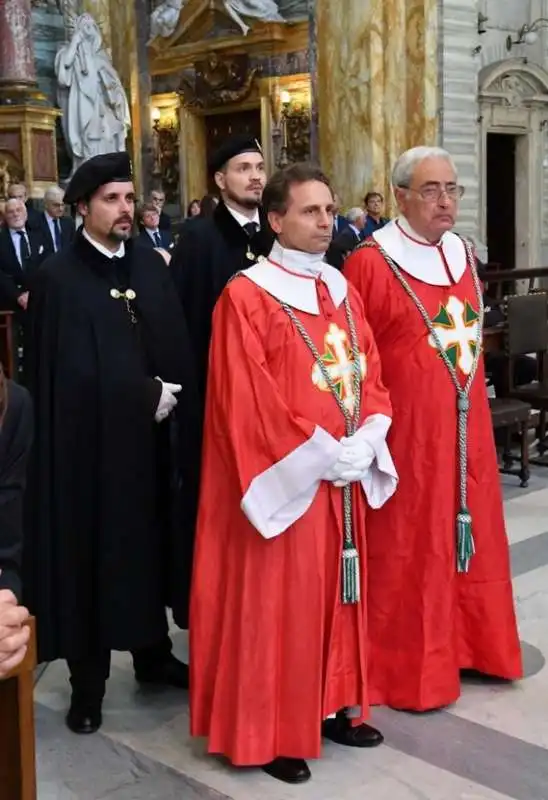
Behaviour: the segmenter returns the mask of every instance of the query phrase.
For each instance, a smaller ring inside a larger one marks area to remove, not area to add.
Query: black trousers
[[[102,703],[106,689],[106,682],[110,675],[111,652],[107,649],[81,660],[68,660],[67,663],[69,668],[74,702],[84,705]],[[148,647],[132,651],[134,669],[136,673],[148,670],[165,661],[172,652],[172,641],[167,635],[156,643]]]

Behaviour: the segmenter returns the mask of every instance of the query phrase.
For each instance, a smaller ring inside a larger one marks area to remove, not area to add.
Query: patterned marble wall
[[[357,204],[369,189],[383,190],[390,203],[390,173],[395,160],[404,149],[419,144],[434,144],[437,138],[438,72],[438,17],[436,0],[347,0],[345,15],[341,15],[339,6],[330,0],[316,0],[318,71],[317,90],[318,100],[320,155],[323,166],[332,177],[346,206]]]
[[[44,2],[42,3],[33,3],[32,16],[34,50],[38,81],[40,89],[45,93],[52,103],[56,104],[56,88],[54,68],[54,59],[58,48],[65,40],[65,32],[63,16],[55,3]]]

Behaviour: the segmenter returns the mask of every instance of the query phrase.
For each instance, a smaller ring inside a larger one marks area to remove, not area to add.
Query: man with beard
[[[66,202],[76,204],[84,224],[72,244],[49,259],[38,276],[29,305],[31,317],[31,391],[34,397],[36,440],[29,478],[29,522],[24,557],[24,586],[29,607],[37,618],[40,661],[67,659],[73,695],[66,725],[77,734],[93,733],[101,726],[101,711],[112,649],[132,651],[136,681],[187,688],[188,668],[173,657],[164,606],[176,605],[181,579],[171,582],[166,570],[179,558],[171,551],[178,543],[168,535],[170,503],[170,420],[176,415],[180,436],[195,425],[194,388],[187,331],[168,270],[160,254],[134,247],[131,238],[135,200],[129,156],[124,152],[96,156],[77,169],[66,191]]]
[[[273,241],[273,236],[261,208],[261,199],[266,179],[264,158],[258,141],[246,135],[240,135],[227,140],[213,156],[209,166],[222,198],[210,218],[199,218],[188,221],[182,228],[180,237],[171,262],[171,268],[185,313],[195,357],[199,390],[203,402],[205,398],[207,364],[213,308],[226,283],[236,273],[253,265],[260,257],[269,254]]]

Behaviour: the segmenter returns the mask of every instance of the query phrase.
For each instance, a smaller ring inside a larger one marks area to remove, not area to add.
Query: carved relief
[[[55,157],[55,142],[52,132],[36,129],[32,131],[32,161],[33,177],[35,181],[48,181],[55,182],[57,179]]]
[[[257,68],[250,68],[248,56],[244,54],[222,59],[216,54],[212,53],[205,59],[195,63],[194,79],[183,75],[179,89],[186,107],[207,109],[243,101],[250,95],[257,72]]]
[[[480,99],[498,103],[510,108],[518,109],[533,102],[540,102],[545,103],[548,99],[546,86],[541,76],[536,74],[538,68],[533,65],[525,65],[521,62],[516,66],[513,61],[506,65],[503,63],[486,68],[484,76],[480,76]]]
[[[17,131],[13,131],[6,130],[4,131],[0,131],[0,151],[4,157],[4,153],[9,153],[14,160],[20,165],[22,162],[22,147],[21,134]]]

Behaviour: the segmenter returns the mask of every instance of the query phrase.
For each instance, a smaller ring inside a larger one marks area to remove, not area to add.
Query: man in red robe
[[[236,276],[223,292],[215,308],[210,355],[201,494],[191,601],[191,733],[209,738],[209,752],[223,755],[238,766],[260,766],[273,777],[295,784],[311,777],[305,759],[320,756],[321,735],[351,747],[370,747],[381,743],[382,735],[363,721],[368,717],[366,579],[366,503],[379,508],[395,491],[397,478],[385,440],[391,417],[390,401],[380,379],[378,355],[358,297],[341,274],[322,260],[331,240],[334,201],[327,178],[315,167],[297,164],[271,178],[263,197],[277,241],[268,257]]]
[[[462,191],[451,156],[442,149],[421,147],[402,154],[393,172],[393,187],[401,215],[367,240],[345,264],[345,276],[357,287],[380,352],[383,378],[392,398],[394,422],[388,440],[401,481],[394,501],[367,517],[369,585],[370,702],[402,709],[428,710],[455,702],[460,694],[460,670],[468,669],[510,680],[522,676],[521,654],[516,625],[500,486],[481,350],[483,308],[481,288],[476,274],[474,255],[452,231]]]

